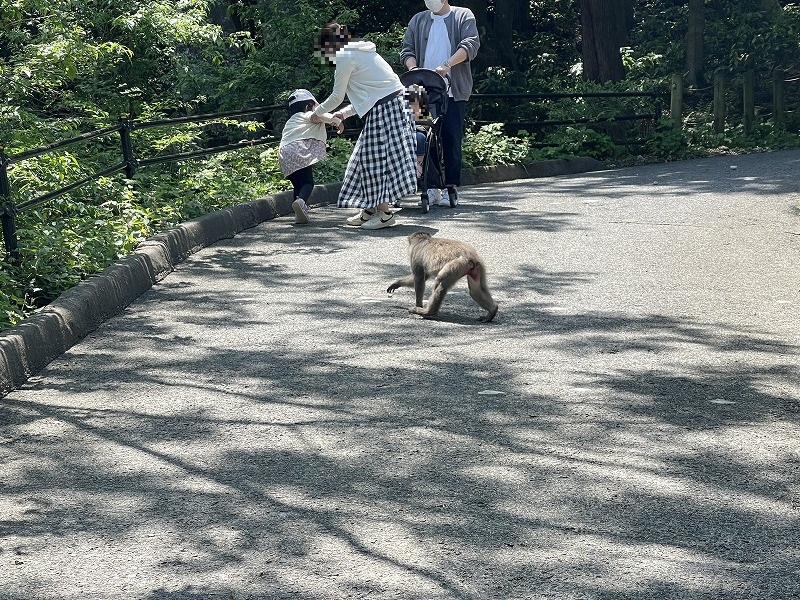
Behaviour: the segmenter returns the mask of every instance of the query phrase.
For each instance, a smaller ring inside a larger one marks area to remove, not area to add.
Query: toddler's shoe
[[[302,198],[298,198],[291,204],[295,214],[295,224],[305,224],[309,223],[308,212],[309,214],[309,209],[305,202]]]

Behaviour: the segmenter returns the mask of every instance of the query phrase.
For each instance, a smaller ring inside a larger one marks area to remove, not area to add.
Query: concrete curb
[[[175,266],[197,251],[222,239],[229,238],[264,221],[291,213],[292,192],[282,192],[271,196],[205,215],[148,239],[131,254],[67,291],[46,307],[17,326],[0,333],[0,398],[24,384],[27,379],[41,370],[50,362],[65,352],[106,320],[120,313],[143,293],[174,270]],[[604,170],[602,162],[587,158],[545,161],[528,165],[482,167],[464,170],[463,185],[469,185]],[[309,201],[313,205],[334,204],[342,183],[317,185]]]

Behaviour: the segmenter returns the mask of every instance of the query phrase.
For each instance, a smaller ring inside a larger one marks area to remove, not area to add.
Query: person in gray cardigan
[[[448,0],[425,0],[426,10],[415,14],[411,19],[404,36],[400,57],[405,67],[410,70],[420,67],[433,70],[450,80],[450,99],[446,113],[442,119],[441,136],[444,167],[444,181],[448,194],[440,201],[440,206],[456,206],[458,202],[458,187],[461,183],[462,157],[462,143],[464,132],[467,101],[472,93],[473,81],[470,62],[476,57],[480,44],[476,20],[472,11],[467,8],[450,5]]]

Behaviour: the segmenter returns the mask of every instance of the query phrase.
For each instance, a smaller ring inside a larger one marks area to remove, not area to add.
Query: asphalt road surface
[[[350,212],[328,206],[314,209],[310,226],[294,226],[289,216],[270,221],[192,255],[167,277],[0,403],[0,598],[4,600],[397,599],[787,599],[800,597],[800,151],[709,159],[463,188],[461,207],[422,214],[408,201],[392,229],[369,232],[343,226]],[[469,242],[484,256],[500,311],[491,325],[476,321],[482,312],[460,283],[446,298],[438,321],[409,315],[413,291],[384,292],[390,281],[407,272],[406,235],[419,229]]]

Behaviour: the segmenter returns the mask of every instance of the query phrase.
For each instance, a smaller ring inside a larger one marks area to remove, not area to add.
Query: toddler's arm
[[[341,134],[343,132],[344,128],[342,119],[337,115],[329,113],[323,113],[322,115],[318,115],[314,113],[312,113],[310,118],[312,123],[318,124],[321,123],[327,123],[333,125],[337,130],[337,132]]]

